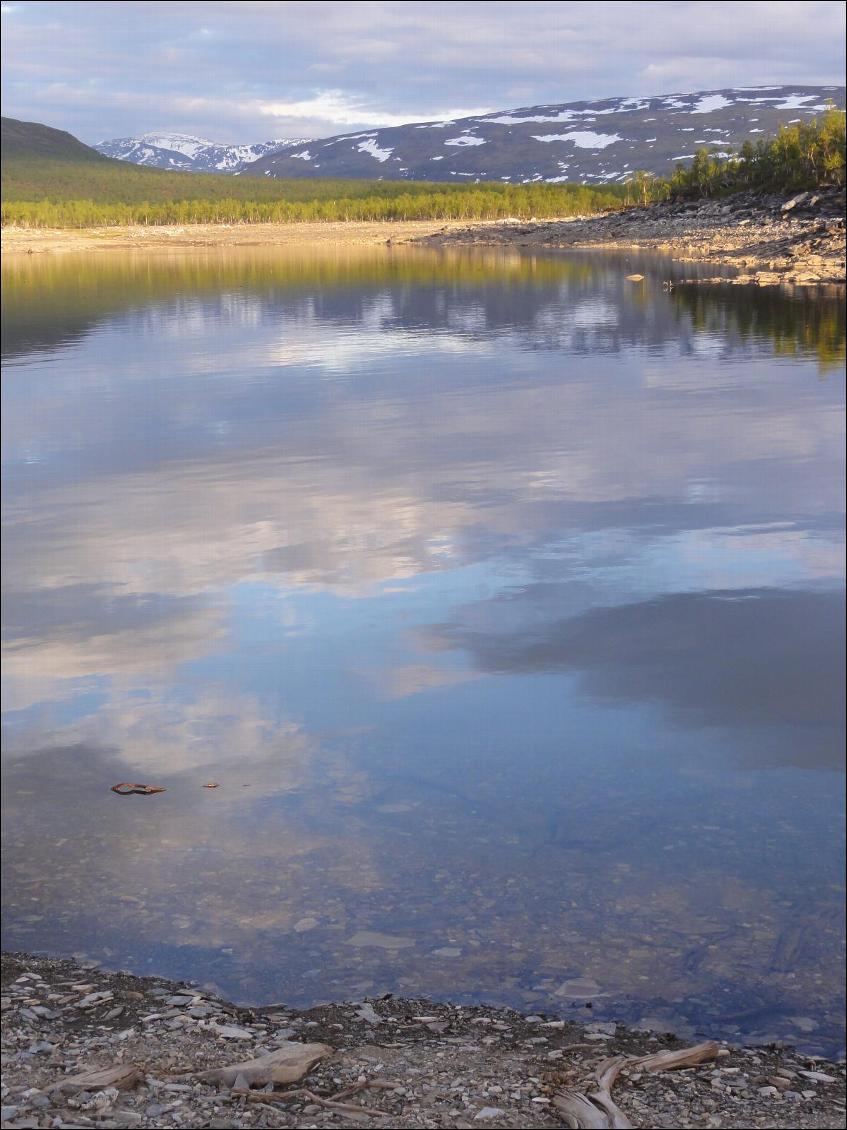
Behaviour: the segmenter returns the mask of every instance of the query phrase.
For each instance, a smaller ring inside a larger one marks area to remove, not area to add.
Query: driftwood
[[[389,1117],[388,1113],[342,1101],[368,1088],[394,1090],[399,1084],[390,1081],[378,1079],[372,1079],[359,1082],[331,1096],[321,1095],[306,1089],[289,1090],[272,1096],[265,1092],[234,1091],[233,1093],[260,1107],[278,1113],[280,1107],[269,1105],[267,1101],[270,1097],[277,1103],[293,1100],[305,1100],[316,1104],[327,1109],[336,1110],[350,1114],[359,1115],[365,1114],[373,1117],[382,1118]]]
[[[553,1103],[562,1115],[566,1125],[574,1130],[607,1130],[611,1128],[618,1130],[633,1130],[633,1124],[609,1101],[614,1110],[611,1114],[604,1106],[605,1097],[598,1093],[587,1096],[577,1091],[567,1090],[553,1097]]]
[[[364,1106],[343,1102],[333,1099],[327,1099],[307,1089],[299,1089],[292,1091],[283,1092],[277,1095],[270,1095],[265,1092],[248,1093],[243,1096],[251,1102],[258,1102],[258,1106],[271,1109],[278,1114],[280,1109],[278,1105],[270,1106],[266,1100],[272,1098],[275,1104],[293,1099],[307,1101],[328,1109],[360,1116],[364,1114],[371,1117],[382,1118],[391,1117],[388,1113]]]
[[[217,1083],[231,1088],[240,1077],[250,1086],[262,1087],[268,1084],[286,1084],[296,1082],[305,1077],[321,1059],[334,1053],[335,1049],[324,1043],[301,1043],[287,1040],[283,1046],[268,1055],[197,1073],[195,1077],[203,1081]]]
[[[667,1050],[638,1058],[634,1061],[630,1061],[630,1065],[637,1065],[643,1069],[655,1073],[670,1070],[692,1067],[716,1058],[720,1048],[714,1041],[708,1041],[692,1047],[676,1051]]]
[[[634,1130],[633,1125],[612,1099],[611,1090],[620,1073],[625,1069],[636,1067],[655,1073],[694,1066],[716,1058],[720,1047],[714,1042],[708,1041],[695,1046],[677,1051],[668,1050],[641,1057],[618,1056],[601,1062],[595,1072],[598,1090],[587,1095],[576,1090],[566,1090],[553,1097],[554,1104],[571,1130]]]
[[[92,1070],[63,1078],[48,1088],[48,1091],[61,1091],[73,1094],[83,1091],[98,1091],[110,1088],[121,1090],[130,1090],[141,1080],[143,1073],[140,1067],[130,1064],[121,1064],[110,1067]]]

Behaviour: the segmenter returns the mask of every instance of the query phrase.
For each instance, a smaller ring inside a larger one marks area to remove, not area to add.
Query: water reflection
[[[236,996],[297,1002],[382,990],[569,1008],[565,981],[589,975],[601,986],[594,1013],[758,1038],[789,1037],[831,1051],[839,1026],[841,800],[831,778],[843,752],[842,380],[844,323],[838,299],[732,289],[660,291],[669,263],[593,253],[532,258],[406,252],[281,256],[259,251],[192,256],[100,257],[4,264],[4,607],[8,945],[83,951],[108,962],[208,980]],[[119,800],[107,791],[114,780],[148,778],[169,787],[160,797]],[[637,288],[622,278],[637,266],[649,279]]]
[[[668,709],[671,719],[686,730],[715,727],[718,731],[717,758],[732,754],[756,764],[842,767],[844,758],[844,592],[747,589],[665,595],[637,603],[597,608],[561,619],[569,604],[568,587],[546,583],[460,609],[456,622],[434,628],[423,637],[434,647],[455,646],[468,650],[483,671],[509,674],[572,671],[583,676],[582,689],[596,699],[630,703],[659,702]]]

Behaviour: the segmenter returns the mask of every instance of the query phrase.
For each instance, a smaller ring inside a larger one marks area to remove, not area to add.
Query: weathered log
[[[676,1051],[668,1050],[662,1051],[635,1059],[630,1061],[627,1066],[638,1066],[648,1071],[657,1072],[692,1067],[716,1058],[720,1049],[718,1044],[713,1041],[707,1041],[692,1047]]]
[[[96,1069],[63,1078],[48,1088],[48,1091],[60,1091],[73,1094],[83,1091],[99,1091],[109,1088],[115,1088],[119,1090],[130,1090],[141,1080],[143,1073],[140,1067],[130,1064],[120,1064],[111,1067]]]
[[[301,1043],[287,1040],[278,1050],[258,1058],[196,1073],[196,1079],[232,1087],[240,1075],[251,1086],[262,1087],[269,1083],[284,1084],[296,1082],[305,1077],[321,1059],[334,1053],[335,1049],[324,1043]]]

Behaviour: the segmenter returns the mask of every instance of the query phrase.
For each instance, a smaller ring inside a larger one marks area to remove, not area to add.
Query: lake
[[[305,1004],[387,993],[481,1002],[731,1039],[784,1040],[831,1054],[843,1040],[844,312],[838,296],[714,285],[662,289],[662,281],[694,271],[634,252],[502,253],[394,249],[277,252],[250,248],[192,253],[33,256],[4,263],[4,944],[195,981],[241,1002]],[[116,782],[159,784],[160,795],[116,797]]]

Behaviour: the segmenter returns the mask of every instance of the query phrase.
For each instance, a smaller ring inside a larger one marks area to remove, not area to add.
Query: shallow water
[[[540,256],[377,250],[355,254],[275,253],[258,249],[191,256],[102,254],[12,262],[4,266],[4,943],[199,981],[241,1000],[298,1004],[386,992],[494,1002],[748,1039],[788,1039],[828,1053],[839,1047],[843,1001],[843,314],[839,298],[733,288],[660,288],[675,270],[662,260],[596,252]],[[167,786],[159,796],[118,798],[109,789],[120,780]]]

